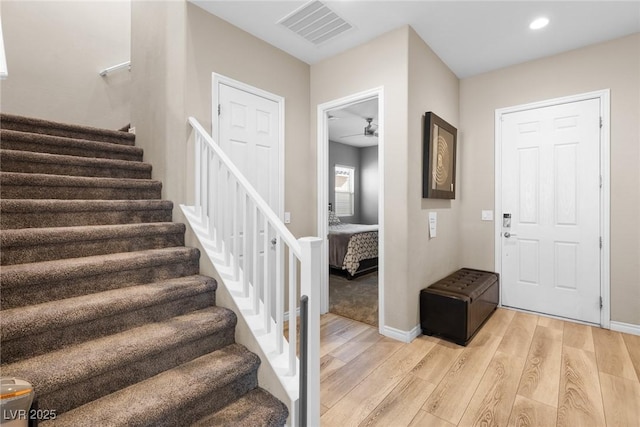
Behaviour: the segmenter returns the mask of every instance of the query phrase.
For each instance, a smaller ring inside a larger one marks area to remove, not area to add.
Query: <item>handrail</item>
[[[104,69],[99,72],[100,76],[104,77],[111,72],[126,68],[130,71],[131,69],[131,61],[126,61]]]
[[[318,425],[320,416],[319,343],[320,326],[319,283],[322,240],[316,237],[295,238],[273,210],[215,141],[192,116],[187,119],[194,132],[194,205],[181,207],[203,249],[212,262],[238,309],[261,349],[263,361],[267,360],[290,399],[289,405],[292,425],[299,425],[299,409],[303,395],[314,396],[305,406],[304,425]],[[296,355],[298,294],[308,296],[308,321],[305,327],[310,339],[303,345],[308,352],[308,362],[303,367]],[[284,338],[285,308],[288,304],[288,340]],[[303,379],[307,385],[301,390],[299,383]]]
[[[212,138],[194,117],[189,117],[188,121],[191,125],[203,138],[208,145],[227,166],[228,169],[245,189],[249,196],[253,198],[261,211],[265,214],[270,222],[272,222],[277,232],[283,236],[287,244],[293,249],[296,256],[300,259],[301,253],[300,246],[293,234],[288,230],[268,204],[264,200],[246,178],[218,145],[214,142]]]

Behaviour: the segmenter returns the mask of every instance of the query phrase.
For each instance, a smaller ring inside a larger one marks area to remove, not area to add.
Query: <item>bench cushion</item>
[[[422,290],[420,296],[420,307],[421,327],[424,334],[431,335],[438,335],[462,345],[467,345],[483,324],[497,307],[499,294],[499,276],[495,273],[486,271],[463,268]]]

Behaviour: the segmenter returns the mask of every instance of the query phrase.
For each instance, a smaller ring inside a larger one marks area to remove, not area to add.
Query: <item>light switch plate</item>
[[[482,210],[481,219],[484,221],[493,221],[493,211],[491,210]]]
[[[290,212],[285,212],[284,215],[284,223],[287,224],[291,223],[291,216]]]

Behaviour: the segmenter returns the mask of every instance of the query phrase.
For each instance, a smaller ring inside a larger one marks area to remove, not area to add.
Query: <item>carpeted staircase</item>
[[[199,275],[199,250],[184,247],[185,225],[172,223],[172,202],[161,200],[161,182],[151,180],[151,165],[142,162],[143,150],[134,146],[134,135],[123,132],[97,129],[2,114],[0,118],[1,168],[0,176],[1,310],[1,375],[25,379],[35,386],[40,412],[55,411],[56,419],[40,422],[40,426],[276,426],[285,424],[288,408],[257,385],[258,357],[234,341],[236,317],[232,311],[215,305],[216,281]]]

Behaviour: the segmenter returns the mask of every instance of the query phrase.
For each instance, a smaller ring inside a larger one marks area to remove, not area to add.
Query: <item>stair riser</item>
[[[71,211],[51,212],[32,212],[28,213],[3,211],[0,217],[0,229],[17,229],[24,228],[57,227],[94,225],[106,225],[161,222],[170,222],[172,219],[172,209],[159,209],[157,210],[137,210],[107,211],[85,211],[75,212]]]
[[[176,262],[124,271],[110,272],[93,276],[74,278],[65,280],[49,281],[18,286],[12,286],[5,279],[0,297],[1,301],[0,309],[7,309],[36,304],[115,289],[179,277],[183,277],[197,274],[199,270],[199,258],[186,260],[179,258]]]
[[[38,401],[40,409],[55,409],[59,414],[153,376],[161,372],[192,360],[198,357],[222,348],[234,342],[234,326],[221,330],[216,334],[188,343],[184,343],[177,347],[165,350],[155,355],[142,355],[141,359],[135,362],[64,387],[39,396]],[[187,385],[181,384],[176,384],[176,398],[179,398],[180,388]],[[207,399],[216,400],[217,396],[213,399],[211,395]],[[256,377],[257,368],[252,376]],[[254,378],[254,382],[258,381]]]
[[[80,145],[50,144],[18,140],[14,140],[9,138],[4,138],[2,142],[2,148],[5,149],[43,153],[66,155],[94,158],[100,158],[135,161],[142,161],[143,154],[137,151],[129,152],[131,151],[105,150],[101,150],[94,147],[84,147]]]
[[[157,322],[215,305],[215,293],[213,285],[210,290],[191,296],[161,303],[148,307],[141,308],[133,311],[115,313],[111,316],[100,318],[92,321],[61,328],[56,328],[37,334],[25,337],[20,337],[2,342],[2,364],[11,363],[28,357],[32,357],[62,348],[71,345],[117,333],[152,322]]]
[[[76,200],[80,199],[89,200],[153,200],[160,199],[161,195],[161,188],[158,186],[151,186],[139,188],[82,187],[50,186],[45,187],[35,186],[27,186],[7,184],[3,184],[0,190],[0,197],[8,199],[55,199]]]
[[[32,120],[25,121],[24,118],[16,118],[6,115],[2,115],[2,129],[42,134],[58,136],[70,138],[81,139],[103,142],[108,142],[116,144],[132,146],[135,143],[133,135],[128,134],[120,135],[110,135],[103,132],[91,132],[90,130],[80,129],[75,126],[70,127],[57,125],[53,123],[49,123],[39,120],[38,121]]]
[[[146,424],[147,426],[170,427],[190,425],[206,415],[220,410],[224,407],[258,386],[257,375],[255,372],[241,377],[232,383],[220,388],[220,390],[205,396],[189,405],[182,407],[180,411],[174,411],[167,413],[161,418],[156,417],[150,422]],[[212,394],[216,398],[211,398]]]
[[[35,162],[10,158],[7,156],[3,156],[2,163],[2,170],[6,172],[13,172],[32,173],[74,176],[102,177],[117,178],[151,179],[151,170],[126,169],[120,169],[108,167],[97,167],[93,165],[75,165]]]
[[[123,252],[131,252],[150,249],[156,249],[169,247],[184,246],[184,233],[177,233],[131,237],[126,237],[93,241],[87,240],[73,241],[57,244],[35,244],[31,246],[13,246],[3,245],[0,264],[7,265],[55,260],[116,253]]]

